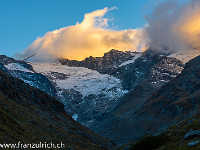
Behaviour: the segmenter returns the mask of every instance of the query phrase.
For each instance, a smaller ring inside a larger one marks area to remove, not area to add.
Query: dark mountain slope
[[[91,125],[91,129],[100,134],[113,140],[120,145],[127,143],[133,140],[133,138],[137,138],[143,136],[149,130],[148,126],[148,122],[140,122],[135,119],[135,114],[140,110],[144,110],[142,107],[150,96],[155,92],[162,86],[178,75],[182,70],[184,66],[180,61],[174,58],[167,57],[158,53],[155,53],[151,51],[146,51],[141,57],[136,60],[134,64],[131,64],[122,68],[118,70],[119,74],[119,78],[123,80],[125,88],[130,89],[129,93],[122,97],[119,104],[114,110],[110,112],[101,120],[95,124]],[[142,116],[140,120],[143,120]]]
[[[147,101],[143,107],[143,111],[141,111],[137,112],[138,116],[144,116],[147,114],[151,115],[154,119],[150,121],[152,121],[152,125],[156,124],[156,126],[158,126],[162,124],[162,126],[169,125],[173,123],[183,119],[191,116],[200,112],[200,60],[200,56],[199,56],[190,61],[190,62],[186,63],[185,69],[183,70],[181,74],[167,84],[165,85],[159,90],[152,95]],[[158,120],[154,123],[153,124],[153,120]]]
[[[28,83],[32,86],[36,87],[42,90],[55,97],[56,97],[56,90],[52,83],[47,79],[47,77],[41,74],[37,73],[34,71],[32,66],[26,62],[24,61],[16,60],[12,58],[8,57],[4,55],[0,55],[0,63],[4,65],[4,66],[9,65],[11,68],[13,63],[13,65],[18,65],[23,67],[24,68],[29,70],[31,72],[20,70],[13,70],[11,69],[6,71],[8,72],[14,76]],[[1,67],[3,65],[0,65],[0,68],[4,69]],[[4,68],[5,71],[5,66]]]
[[[171,126],[164,132],[160,133],[160,131],[156,131],[149,134],[137,141],[129,144],[127,144],[119,148],[118,150],[125,150],[123,149],[130,150],[147,150],[145,149],[152,150],[198,150],[200,145],[200,139],[199,141],[200,133],[200,115],[194,115],[194,116],[190,118],[180,122],[175,125]]]
[[[5,72],[8,73],[8,71],[2,63],[0,61],[0,69]]]
[[[158,129],[162,131],[168,127],[177,123],[178,122],[195,115],[200,113],[200,55],[186,64],[185,68],[180,75],[170,81],[170,82],[163,86],[150,97],[142,106],[142,107],[133,114],[127,118],[126,122],[131,122],[131,127],[129,131],[133,138],[134,141],[141,136],[146,134],[150,132]],[[118,119],[117,117],[113,115],[114,117]],[[190,129],[188,127],[187,131]],[[192,129],[195,130],[197,129]]]
[[[23,143],[30,143],[49,142],[54,141],[52,142],[56,144],[62,141],[68,149],[73,149],[77,150],[82,149],[112,149],[113,147],[110,141],[99,136],[85,127],[75,121],[65,113],[64,109],[64,105],[62,104],[54,98],[42,91],[30,86],[22,81],[5,73],[4,71],[0,69],[0,134],[0,143],[17,143],[20,141]]]

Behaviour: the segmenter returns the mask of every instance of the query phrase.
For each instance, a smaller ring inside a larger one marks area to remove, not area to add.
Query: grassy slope
[[[200,137],[193,137],[186,139],[184,139],[185,134],[189,132],[191,130],[196,131],[194,130],[199,130],[200,132],[200,115],[197,115],[184,121],[179,123],[176,125],[169,127],[165,133],[160,134],[156,135],[161,131],[157,131],[150,133],[152,134],[147,135],[141,139],[133,143],[129,143],[117,149],[120,150],[122,150],[126,148],[132,150],[196,150],[200,149],[200,143],[194,146],[190,147],[189,148],[188,143],[195,141],[200,140]],[[150,148],[150,147],[154,147],[155,148]]]

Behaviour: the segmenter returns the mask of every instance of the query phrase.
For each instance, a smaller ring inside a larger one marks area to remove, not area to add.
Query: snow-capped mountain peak
[[[192,49],[194,50],[189,50],[181,52],[174,53],[168,56],[169,57],[173,57],[179,60],[183,63],[184,63],[184,64],[188,62],[192,59],[200,55],[200,50],[198,49]]]

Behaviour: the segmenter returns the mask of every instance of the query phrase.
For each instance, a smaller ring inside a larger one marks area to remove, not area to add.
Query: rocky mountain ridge
[[[103,57],[93,57],[91,56],[81,61],[65,59],[61,59],[60,62],[62,65],[66,65],[72,67],[84,67],[89,69],[98,71],[98,72],[106,74],[110,74],[114,68],[117,68],[125,62],[133,59],[136,57],[140,56],[143,53],[138,52],[134,52],[128,51],[125,52],[113,49],[106,53],[105,53]]]

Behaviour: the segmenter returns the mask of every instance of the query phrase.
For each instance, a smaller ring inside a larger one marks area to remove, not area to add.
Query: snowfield
[[[142,53],[137,53],[134,58],[125,62],[118,66],[120,67],[125,66],[129,64],[134,63],[137,58],[141,57]]]
[[[173,57],[179,60],[183,63],[185,64],[186,63],[192,59],[200,55],[200,49],[196,49],[192,50],[189,50],[181,52],[178,52],[168,56],[169,57]]]
[[[34,72],[22,66],[18,63],[11,63],[7,65],[4,66],[9,70],[11,70],[20,71],[33,73]]]
[[[73,89],[81,93],[84,97],[91,94],[97,95],[100,94],[104,94],[109,98],[116,98],[122,96],[123,94],[129,92],[124,90],[123,90],[121,86],[121,80],[116,78],[109,75],[101,74],[96,71],[91,70],[83,67],[71,67],[57,63],[30,63],[33,67],[34,71],[35,71],[42,74],[46,76],[61,89]]]

